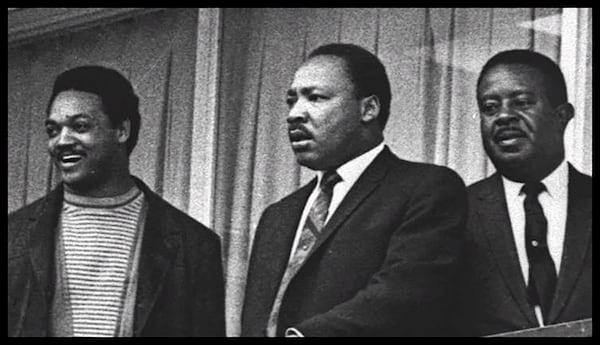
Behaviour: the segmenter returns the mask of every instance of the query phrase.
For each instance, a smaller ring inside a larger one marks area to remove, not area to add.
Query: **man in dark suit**
[[[219,239],[217,235],[155,194],[140,180],[129,174],[129,155],[136,144],[140,125],[139,102],[129,81],[115,70],[97,66],[83,66],[66,71],[57,77],[48,106],[45,125],[48,136],[48,151],[63,180],[50,194],[8,215],[8,336],[224,336],[224,292]]]
[[[389,82],[383,65],[373,54],[358,46],[347,44],[330,44],[315,49],[297,71],[287,93],[289,137],[298,163],[318,172],[317,177],[305,186],[267,208],[259,221],[251,254],[242,320],[242,336],[432,336],[445,334],[456,264],[462,242],[466,209],[466,191],[460,177],[448,168],[402,160],[393,154],[383,143],[383,132],[389,113],[391,95]]]
[[[465,253],[464,299],[461,304],[466,317],[460,319],[466,335],[485,335],[529,328],[592,317],[592,180],[590,176],[583,175],[565,160],[563,136],[566,126],[573,116],[574,108],[568,103],[564,78],[557,64],[541,54],[525,50],[513,50],[499,53],[490,59],[482,69],[477,86],[477,99],[480,113],[482,138],[485,149],[497,170],[495,174],[470,186],[468,190],[469,204],[468,235]]]

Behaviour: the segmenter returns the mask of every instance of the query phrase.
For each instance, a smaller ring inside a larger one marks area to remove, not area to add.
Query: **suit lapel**
[[[388,168],[389,160],[392,159],[392,154],[386,146],[383,151],[378,155],[367,169],[363,173],[355,183],[344,198],[332,216],[323,229],[313,247],[308,254],[303,264],[300,268],[308,261],[313,254],[350,216],[356,209],[377,187],[382,179],[386,175]]]
[[[286,269],[295,235],[304,207],[309,196],[316,184],[315,178],[310,183],[272,206],[263,215],[260,220],[252,248],[251,258],[246,287],[246,295],[255,297],[245,299],[242,318],[242,334],[253,336],[264,335],[264,331],[269,315],[283,276]]]
[[[287,266],[297,228],[304,208],[307,200],[315,186],[317,180],[313,179],[309,184],[302,188],[291,198],[282,203],[278,209],[283,213],[279,215],[279,221],[276,228],[272,228],[267,240],[269,244],[270,252],[263,254],[260,260],[255,267],[269,270],[268,275],[265,275],[267,281],[272,281],[273,291],[273,295],[270,300],[274,299],[278,288]]]
[[[176,238],[176,233],[171,231],[172,224],[167,223],[164,218],[164,214],[160,208],[156,203],[158,197],[148,190],[147,187],[137,184],[144,193],[145,198],[148,205],[144,227],[138,271],[138,283],[136,297],[136,305],[134,315],[134,336],[140,336],[143,330],[149,315],[153,308],[156,300],[164,283],[165,277],[172,264],[174,258],[178,248],[178,242]]]
[[[557,319],[569,298],[572,292],[576,282],[581,273],[585,258],[592,242],[592,220],[590,216],[592,213],[592,185],[585,180],[587,179],[569,164],[569,178],[567,218],[563,253],[556,291],[554,297],[549,317],[550,321],[553,322]]]
[[[478,218],[481,224],[480,228],[487,240],[488,247],[494,258],[501,272],[503,279],[522,313],[533,324],[537,324],[535,315],[527,300],[526,289],[526,285],[521,271],[513,233],[510,224],[510,219],[506,202],[503,185],[500,175],[496,173],[489,178],[489,187],[480,193],[478,198],[482,204],[477,208]]]

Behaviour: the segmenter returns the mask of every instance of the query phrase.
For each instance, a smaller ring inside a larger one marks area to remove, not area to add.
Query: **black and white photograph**
[[[8,337],[592,337],[592,177],[593,135],[592,90],[592,8],[247,8],[8,8],[7,220],[8,264]]]

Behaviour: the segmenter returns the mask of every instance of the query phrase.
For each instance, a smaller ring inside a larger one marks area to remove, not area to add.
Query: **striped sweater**
[[[64,311],[68,318],[71,335],[100,337],[107,336],[117,336],[123,332],[119,329],[123,313],[124,304],[132,269],[135,250],[138,242],[140,217],[143,213],[144,197],[140,190],[135,187],[123,195],[109,198],[88,198],[65,193],[60,228],[60,244],[59,255],[62,279],[62,298],[64,305]]]

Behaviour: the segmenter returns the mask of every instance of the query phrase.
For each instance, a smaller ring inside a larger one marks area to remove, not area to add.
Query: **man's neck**
[[[507,166],[497,169],[501,174],[510,180],[521,183],[537,182],[541,181],[555,171],[565,159],[564,154],[555,158],[544,162],[533,162],[530,164],[524,164],[517,166]]]
[[[64,185],[66,191],[69,193],[80,196],[97,198],[118,196],[123,194],[130,190],[135,184],[133,179],[127,171],[127,175],[116,177],[118,178],[113,178],[109,181],[100,185],[97,185],[86,188],[86,186],[78,187],[80,186],[70,186],[67,184]]]
[[[370,137],[369,140],[364,141],[362,145],[361,143],[360,149],[355,152],[351,156],[347,157],[344,161],[338,164],[334,167],[331,167],[327,169],[320,169],[323,170],[328,170],[337,169],[342,166],[362,155],[378,146],[383,143],[383,136],[378,136],[376,137]]]

